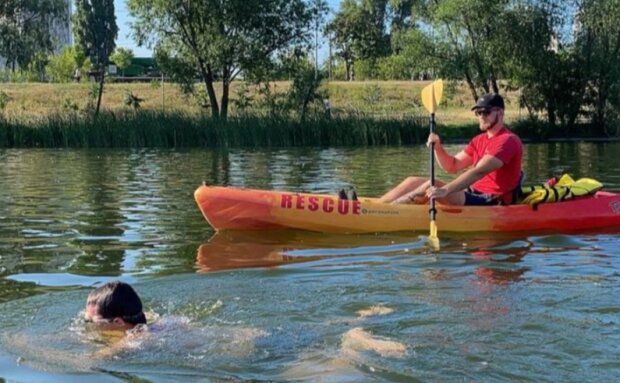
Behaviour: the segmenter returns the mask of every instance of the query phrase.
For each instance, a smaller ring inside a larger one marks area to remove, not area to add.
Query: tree
[[[133,25],[134,35],[139,45],[155,46],[159,56],[165,58],[168,63],[174,63],[172,76],[183,80],[186,89],[193,90],[193,79],[188,73],[197,73],[206,89],[212,116],[227,118],[229,102],[230,83],[242,72],[248,73],[270,64],[276,54],[294,45],[307,43],[311,35],[312,21],[315,16],[311,5],[301,0],[180,0],[176,1],[154,0],[128,0],[128,9],[136,21]],[[217,79],[222,82],[221,100],[217,97],[214,84]]]
[[[20,0],[1,0],[0,5],[0,55],[6,59],[7,66],[14,70],[18,66],[26,68],[38,53],[52,53],[55,44],[51,31],[53,23],[65,21],[69,15],[66,0],[40,0],[36,1]]]
[[[90,66],[90,62],[86,60],[83,53],[75,47],[65,47],[61,53],[50,57],[49,62],[45,68],[48,79],[54,82],[58,82],[62,83],[69,82],[73,79],[75,69],[78,68],[83,71],[88,69]]]
[[[620,118],[620,68],[618,64],[620,60],[620,26],[617,22],[620,18],[620,8],[617,0],[585,0],[581,2],[576,22],[579,26],[577,33],[576,49],[584,59],[584,66],[587,73],[586,100],[590,107],[593,125],[605,132],[610,120]]]
[[[304,121],[306,117],[309,105],[316,102],[320,102],[327,97],[327,93],[319,89],[323,76],[320,72],[317,73],[310,62],[306,59],[293,57],[287,60],[283,63],[284,69],[292,80],[291,86],[288,92],[288,100],[292,108],[297,110],[300,120]]]
[[[344,0],[341,4],[339,10],[331,22],[327,25],[326,32],[335,45],[337,50],[337,54],[341,57],[345,65],[346,73],[346,81],[352,81],[355,77],[354,68],[354,64],[356,60],[361,58],[361,51],[360,47],[364,31],[367,27],[365,16],[361,7],[355,0]]]
[[[412,16],[412,11],[414,4],[419,0],[389,0],[388,4],[389,8],[391,26],[390,27],[390,40],[392,51],[396,54],[400,54],[402,47],[401,36],[414,27]]]
[[[568,44],[560,44],[560,39],[554,30],[566,29],[561,26],[566,22],[560,10],[552,5],[555,0],[544,0],[536,3],[516,6],[506,11],[500,21],[504,26],[498,30],[498,38],[510,44],[498,45],[495,50],[498,56],[504,58],[504,72],[509,87],[521,89],[521,104],[526,107],[532,117],[536,117],[540,113],[546,115],[549,125],[553,127],[560,125],[570,127],[574,125],[583,103],[586,76],[583,70],[582,60]]]
[[[134,57],[133,51],[131,49],[123,48],[117,48],[111,56],[111,59],[117,66],[121,71],[121,72],[124,77],[124,72],[126,68],[130,66]]]
[[[416,5],[415,10],[419,21],[428,25],[429,37],[435,47],[432,53],[441,65],[438,69],[439,74],[447,78],[458,80],[465,79],[473,99],[477,98],[479,88],[486,93],[499,91],[498,78],[502,75],[503,65],[495,53],[497,47],[506,43],[497,38],[501,26],[500,22],[509,4],[509,0],[425,0]]]
[[[115,47],[115,41],[118,31],[115,14],[113,0],[76,0],[76,12],[74,22],[74,31],[76,42],[90,60],[94,68],[98,71],[99,81],[99,87],[95,115],[99,114],[105,76],[105,66],[109,63],[109,58]]]

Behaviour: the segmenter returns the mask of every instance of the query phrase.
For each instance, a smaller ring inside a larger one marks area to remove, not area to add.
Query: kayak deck
[[[256,230],[295,229],[334,233],[358,233],[412,231],[426,231],[429,227],[429,205],[409,205],[380,203],[376,198],[360,198],[356,201],[342,200],[335,196],[327,195],[213,186],[200,186],[195,192],[195,199],[203,215],[215,230]],[[614,227],[620,227],[620,194],[598,191],[595,195],[556,203],[541,204],[535,209],[530,205],[488,206],[461,206],[437,205],[437,224],[440,230],[446,232],[471,232],[546,231],[561,232]]]

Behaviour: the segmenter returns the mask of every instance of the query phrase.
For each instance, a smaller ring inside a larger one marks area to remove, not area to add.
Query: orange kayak
[[[203,215],[215,230],[255,230],[294,229],[334,233],[363,233],[409,231],[427,231],[429,227],[429,205],[401,205],[381,203],[375,198],[360,198],[356,201],[341,200],[337,196],[276,191],[207,186],[200,186],[195,192],[195,199]],[[490,206],[459,206],[437,205],[437,225],[442,232],[495,232],[528,231],[565,232],[620,227],[620,193],[598,192],[591,196],[555,203],[540,204],[535,210],[531,205]]]

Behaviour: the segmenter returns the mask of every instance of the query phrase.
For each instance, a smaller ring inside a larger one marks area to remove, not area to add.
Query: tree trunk
[[[220,117],[225,120],[227,119],[228,108],[229,102],[229,97],[230,83],[228,79],[224,79],[223,82],[222,96],[221,103],[221,108]]]
[[[209,99],[211,109],[213,117],[220,117],[220,112],[216,94],[214,89],[213,82],[213,74],[210,66],[205,64],[202,60],[199,60],[200,71],[206,88]]]
[[[98,116],[100,109],[101,102],[104,84],[105,70],[101,68],[101,73],[100,77],[99,88],[97,104],[95,114],[95,116]]]
[[[499,94],[499,89],[498,85],[497,80],[493,72],[491,72],[491,88],[493,92],[494,93]]]
[[[474,103],[477,101],[478,97],[476,88],[470,75],[468,72],[469,71],[464,71],[465,77],[470,91],[473,98]]]
[[[467,17],[464,17],[464,20],[469,39],[470,39],[471,48],[473,53],[473,62],[475,67],[478,72],[478,76],[485,93],[491,93],[488,85],[488,79],[485,70],[482,58],[480,56],[477,45],[476,37],[471,26],[470,25]]]
[[[488,85],[488,81],[485,76],[481,81],[482,86],[486,94],[490,93],[490,89]]]
[[[301,111],[300,119],[302,122],[305,121],[305,117],[307,112],[308,106],[312,97],[313,92],[314,92],[316,83],[315,85],[314,81],[313,84],[309,86],[308,87],[307,92],[305,93]]]
[[[350,81],[352,80],[351,75],[351,63],[347,60],[345,58],[346,79],[346,81]]]

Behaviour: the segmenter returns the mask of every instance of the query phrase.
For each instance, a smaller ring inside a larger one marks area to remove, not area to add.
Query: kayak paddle
[[[431,134],[435,132],[436,125],[435,118],[435,111],[442,98],[443,88],[443,82],[441,79],[435,81],[423,88],[421,96],[422,96],[422,102],[424,106],[430,114],[430,132]],[[431,198],[430,203],[430,231],[428,239],[429,246],[436,250],[439,250],[439,240],[437,236],[436,213],[435,198]],[[431,187],[435,186],[435,165],[434,143],[431,143],[430,150],[430,175]]]

